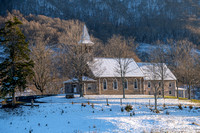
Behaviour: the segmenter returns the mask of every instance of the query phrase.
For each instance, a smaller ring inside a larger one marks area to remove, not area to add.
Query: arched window
[[[169,86],[170,89],[172,87],[172,83],[170,81]]]
[[[124,81],[124,88],[127,89],[128,89],[128,80],[126,78]]]
[[[107,88],[107,80],[105,78],[103,81],[103,89],[106,90]]]
[[[137,89],[138,87],[138,83],[137,79],[135,79],[134,84],[134,88]]]
[[[151,82],[149,80],[148,84],[148,88],[151,88]]]
[[[114,79],[113,84],[113,89],[117,90],[118,88],[118,83],[116,79]]]

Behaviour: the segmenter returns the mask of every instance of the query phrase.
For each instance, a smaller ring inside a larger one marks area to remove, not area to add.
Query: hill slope
[[[113,34],[120,34],[127,37],[132,36],[136,37],[137,41],[150,43],[158,39],[163,40],[166,38],[173,38],[177,39],[189,37],[189,39],[197,44],[200,43],[199,39],[200,33],[198,29],[200,26],[199,22],[200,14],[200,2],[197,0],[105,0],[107,1],[101,0],[22,0],[18,1],[12,0],[1,0],[0,3],[1,15],[6,15],[6,10],[11,11],[15,9],[19,10],[23,14],[27,15],[31,13],[36,15],[40,14],[45,15],[51,17],[58,17],[64,19],[77,19],[81,21],[86,23],[89,28],[93,30],[95,36],[105,41]]]

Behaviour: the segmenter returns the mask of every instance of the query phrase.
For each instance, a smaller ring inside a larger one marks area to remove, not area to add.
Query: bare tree
[[[155,101],[155,111],[157,111],[157,102],[158,94],[160,90],[161,89],[158,81],[160,78],[160,72],[158,70],[160,66],[159,67],[158,63],[147,63],[145,69],[146,69],[145,72],[146,70],[146,75],[148,75],[150,82],[151,80],[151,85],[153,88],[154,97]]]
[[[133,53],[135,52],[131,51],[131,47],[128,46],[128,41],[123,38],[123,37],[118,35],[114,35],[108,42],[108,43],[105,49],[105,55],[108,57],[114,57],[117,63],[117,66],[115,67],[115,71],[119,74],[121,79],[123,92],[123,98],[125,98],[125,79],[126,75],[130,70],[130,68],[129,67],[131,62],[133,62],[133,59],[131,58],[136,58],[138,61],[138,57]]]
[[[32,47],[32,53],[31,57],[35,64],[33,69],[35,74],[34,73],[33,82],[34,84],[37,89],[43,94],[46,87],[49,82],[51,82],[52,77],[51,72],[51,68],[52,58],[51,60],[52,52],[51,53],[50,49],[46,48],[44,44],[40,41],[40,42],[38,41],[35,46]]]
[[[197,83],[199,79],[197,75],[198,75],[198,61],[199,57],[195,51],[194,46],[192,43],[186,40],[176,41],[176,42],[171,40],[171,41],[168,42],[171,44],[171,49],[170,54],[172,63],[171,61],[170,65],[171,65],[173,69],[172,69],[175,73],[177,77],[179,82],[186,85],[188,92],[188,98],[191,99],[191,90]],[[178,92],[177,93],[178,95]]]
[[[158,41],[155,49],[153,50],[152,51],[150,55],[151,56],[150,58],[151,62],[157,63],[157,74],[159,77],[161,81],[162,95],[163,99],[165,95],[165,81],[168,75],[167,74],[167,67],[165,65],[166,61],[167,63],[168,58],[167,54],[166,45],[162,45],[162,43]]]

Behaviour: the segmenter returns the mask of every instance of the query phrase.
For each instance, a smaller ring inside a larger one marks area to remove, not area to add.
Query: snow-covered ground
[[[67,133],[96,132],[96,133],[103,132],[148,132],[200,132],[200,126],[191,123],[200,124],[200,108],[197,108],[198,105],[185,101],[174,99],[158,99],[160,114],[153,113],[150,109],[154,103],[154,100],[152,96],[134,95],[128,95],[127,98],[122,100],[123,105],[120,105],[120,101],[121,95],[109,96],[111,95],[96,95],[86,96],[82,98],[77,97],[72,99],[66,99],[64,95],[58,95],[60,96],[55,96],[38,99],[39,101],[48,103],[35,103],[35,105],[40,105],[32,108],[29,106],[22,106],[19,108],[13,109],[0,109],[0,133],[29,133],[27,132],[39,133],[43,132],[50,133]],[[126,104],[131,104],[133,107],[133,111],[129,112],[125,111],[121,112],[121,108],[126,106]],[[182,104],[183,108],[181,111],[178,107],[178,104]],[[189,105],[197,106],[190,110]],[[106,101],[107,97],[108,99],[109,106],[106,105]],[[130,114],[134,111],[135,115],[130,117]],[[163,103],[165,103],[167,107],[163,108]],[[87,106],[81,106],[82,103]],[[94,107],[93,109],[91,105],[93,103]],[[165,114],[169,111],[169,115]]]

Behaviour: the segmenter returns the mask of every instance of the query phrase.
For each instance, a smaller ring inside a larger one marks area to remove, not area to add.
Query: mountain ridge
[[[51,17],[63,19],[67,20],[72,19],[77,19],[87,24],[88,28],[90,28],[95,36],[105,41],[109,38],[114,34],[119,34],[128,37],[135,37],[138,42],[142,42],[151,43],[157,40],[164,40],[168,38],[177,39],[189,38],[193,42],[198,45],[200,42],[199,35],[200,37],[200,32],[195,29],[200,26],[199,22],[200,14],[200,1],[196,0],[105,0],[107,1],[101,0],[22,0],[18,1],[12,0],[8,1],[4,0],[0,0],[0,8],[2,9],[0,12],[1,15],[5,15],[7,10],[11,12],[14,9],[19,10],[22,14],[27,15],[31,14],[40,15],[45,15]]]

